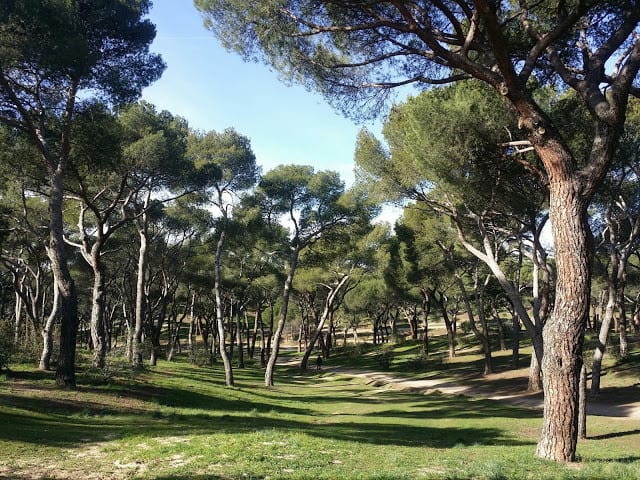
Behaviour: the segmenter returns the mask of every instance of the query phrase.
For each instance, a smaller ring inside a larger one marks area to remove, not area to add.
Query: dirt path
[[[357,370],[340,367],[326,369],[335,373],[364,379],[367,384],[403,391],[426,394],[438,391],[445,394],[491,399],[516,406],[538,410],[542,410],[543,404],[543,398],[542,393],[526,393],[527,379],[527,370],[509,371],[490,375],[480,378],[474,378],[464,382],[453,379],[415,379],[396,377],[391,374],[381,372]],[[607,402],[605,396],[597,401],[588,401],[587,406],[587,414],[592,415],[640,419],[640,398],[636,395],[632,395],[618,403]]]

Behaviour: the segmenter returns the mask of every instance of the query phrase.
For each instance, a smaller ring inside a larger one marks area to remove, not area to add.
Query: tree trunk
[[[50,362],[53,349],[53,334],[55,321],[59,314],[60,308],[59,294],[55,284],[53,286],[53,298],[52,309],[46,321],[43,329],[41,333],[43,341],[43,348],[40,359],[39,365],[39,369],[46,371],[50,369]]]
[[[60,343],[60,353],[56,373],[56,383],[67,388],[75,388],[76,384],[75,369],[76,343],[79,321],[77,305],[77,296],[75,284],[69,271],[64,243],[63,222],[63,173],[64,165],[61,160],[54,171],[50,173],[50,182],[51,190],[49,199],[50,231],[49,245],[47,247],[47,253],[50,260],[55,283],[59,294],[61,318]]]
[[[618,282],[618,289],[617,293],[618,297],[617,302],[620,314],[619,321],[619,354],[621,359],[627,358],[628,354],[627,323],[626,306],[626,302],[624,293],[626,285],[626,267],[627,263],[626,259],[622,259],[619,269]]]
[[[550,175],[550,217],[552,225],[557,270],[556,299],[552,314],[545,324],[543,330],[544,353],[542,363],[544,394],[544,418],[541,436],[537,449],[537,455],[542,458],[565,462],[575,460],[578,431],[578,408],[579,376],[582,365],[582,351],[585,328],[589,312],[590,290],[590,272],[588,236],[589,228],[586,218],[587,203],[576,189],[578,181],[570,181],[565,178],[556,178]],[[565,172],[550,172],[562,176]],[[560,162],[566,159],[550,160]]]
[[[242,322],[241,309],[239,305],[238,305],[236,313],[236,340],[238,351],[238,368],[245,368],[243,346],[242,334],[243,328]]]
[[[225,373],[225,382],[227,386],[233,386],[234,382],[233,371],[230,358],[227,352],[225,338],[224,313],[224,308],[222,294],[222,281],[220,265],[223,248],[226,236],[224,228],[220,233],[217,244],[215,257],[214,280],[214,287],[216,307],[216,323],[219,341],[219,352],[222,360]]]
[[[336,300],[342,287],[349,280],[349,275],[344,275],[343,277],[335,287],[331,287],[327,295],[323,311],[318,322],[303,356],[300,367],[302,371],[308,369],[308,361],[317,341],[320,336],[328,318],[330,318]],[[329,336],[326,347],[325,358],[328,358],[328,350],[330,347],[330,336]]]
[[[591,394],[595,396],[600,393],[600,383],[602,362],[605,353],[610,330],[615,308],[616,300],[616,296],[615,279],[617,267],[617,260],[615,265],[610,262],[608,277],[608,288],[607,303],[601,320],[599,333],[595,350],[593,356],[591,390]]]
[[[14,330],[14,345],[17,346],[20,340],[20,333],[21,327],[23,323],[23,317],[22,313],[23,309],[23,301],[22,297],[18,292],[17,288],[16,286],[15,298],[14,311],[15,315]]]
[[[423,299],[422,305],[423,323],[423,332],[421,348],[421,352],[423,356],[428,357],[429,353],[429,336],[428,331],[429,323],[428,319],[430,312],[431,306],[430,297],[429,293],[425,290],[422,291]]]
[[[103,271],[99,251],[92,259],[92,263],[94,279],[92,295],[92,305],[90,323],[90,327],[92,342],[94,347],[93,356],[93,365],[101,370],[105,367],[107,348],[105,330],[104,314],[105,306],[105,289]]]
[[[543,390],[542,376],[539,362],[536,355],[532,354],[530,362],[528,384],[527,391],[533,393],[539,392]]]
[[[484,367],[483,374],[488,375],[492,373],[492,363],[491,348],[486,327],[486,321],[484,317],[481,291],[486,287],[486,282],[484,286],[480,286],[477,281],[477,271],[476,274],[476,301],[479,317],[480,315],[483,331],[482,333],[477,327],[471,304],[462,279],[456,272],[455,276],[458,286],[462,294],[466,309],[470,326],[476,338],[480,342],[484,357]]]
[[[444,299],[444,295],[440,292],[438,302],[441,308],[442,314],[446,329],[447,333],[448,345],[448,356],[450,359],[455,358],[456,354],[455,349],[455,332],[453,324],[450,319],[447,310],[446,300]]]
[[[579,395],[579,406],[578,429],[578,435],[579,439],[587,439],[587,414],[586,410],[587,404],[587,397],[586,399],[587,391],[587,376],[586,367],[583,362],[580,372]]]
[[[143,334],[145,311],[145,287],[147,267],[147,260],[148,238],[146,223],[146,213],[142,215],[143,227],[139,229],[139,237],[140,243],[139,247],[135,307],[135,322],[132,345],[132,363],[135,368],[141,368],[143,365]]]
[[[512,316],[513,339],[512,340],[512,361],[511,363],[512,369],[519,369],[520,365],[519,355],[520,343],[520,324],[519,317],[516,311],[513,311]]]
[[[291,290],[294,276],[297,265],[300,246],[295,246],[292,250],[290,258],[290,262],[289,271],[284,285],[281,310],[276,330],[273,335],[271,353],[268,359],[265,372],[265,386],[274,386],[273,375],[275,365],[279,352],[280,342],[285,325],[288,307]]]

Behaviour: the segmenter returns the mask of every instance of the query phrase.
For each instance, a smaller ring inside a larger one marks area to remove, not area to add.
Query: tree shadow
[[[29,397],[6,393],[0,393],[0,408],[0,439],[42,445],[70,447],[108,439],[120,439],[132,436],[178,436],[221,433],[229,434],[276,430],[294,433],[302,432],[315,437],[367,444],[447,448],[459,445],[526,445],[533,443],[517,439],[506,430],[488,426],[457,427],[420,424],[419,418],[455,418],[452,412],[458,409],[486,411],[472,415],[478,419],[505,415],[489,404],[475,403],[469,409],[469,400],[446,397],[430,399],[415,395],[415,399],[432,406],[409,414],[396,408],[349,417],[334,412],[324,412],[317,407],[322,402],[332,402],[347,409],[350,401],[348,395],[328,395],[320,391],[318,396],[290,395],[292,400],[307,408],[234,398],[221,398],[183,389],[159,389],[163,396],[153,400],[158,406],[175,408],[159,409],[149,402],[136,408],[125,405],[107,405],[78,399],[74,396],[57,399]],[[396,393],[386,396],[385,401],[395,406],[406,394]]]
[[[587,437],[588,440],[603,440],[622,437],[633,435],[640,434],[640,429],[636,429],[628,431],[620,432],[614,432],[605,434],[590,436]]]

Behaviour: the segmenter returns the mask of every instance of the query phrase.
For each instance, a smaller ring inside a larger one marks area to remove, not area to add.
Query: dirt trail
[[[327,368],[327,371],[364,379],[367,384],[403,391],[426,394],[438,391],[445,394],[458,395],[495,400],[519,407],[542,410],[543,406],[543,398],[542,393],[532,393],[526,392],[527,378],[527,370],[518,370],[489,375],[480,379],[472,379],[463,382],[453,379],[442,378],[438,379],[415,379],[396,377],[388,373],[350,369],[341,367]],[[595,401],[587,401],[587,413],[591,415],[617,417],[633,419],[640,419],[640,398],[627,398],[618,403],[607,402],[604,397]]]

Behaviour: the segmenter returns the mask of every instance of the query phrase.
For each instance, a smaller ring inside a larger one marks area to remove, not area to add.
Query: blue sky
[[[224,50],[210,32],[204,28],[199,14],[190,0],[155,0],[149,17],[156,26],[157,34],[151,50],[161,54],[167,66],[162,78],[143,91],[143,98],[158,107],[185,118],[193,128],[207,131],[212,130],[221,131],[230,126],[249,138],[258,162],[265,172],[280,164],[309,164],[318,170],[327,169],[338,171],[348,185],[353,181],[353,157],[356,135],[360,127],[332,110],[322,97],[299,86],[287,86],[279,80],[277,74],[262,64],[246,63],[237,55]],[[379,124],[366,126],[376,133],[380,130]]]

